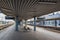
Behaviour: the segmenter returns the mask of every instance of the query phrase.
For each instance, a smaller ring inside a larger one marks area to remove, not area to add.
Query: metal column
[[[18,24],[19,26],[18,20],[18,16],[16,16],[16,29],[14,30],[18,31]]]
[[[36,31],[36,17],[34,17],[34,31]]]
[[[27,27],[27,20],[25,20],[25,27]]]
[[[23,26],[23,19],[22,21],[22,28]]]
[[[55,27],[57,27],[57,20],[55,20]]]

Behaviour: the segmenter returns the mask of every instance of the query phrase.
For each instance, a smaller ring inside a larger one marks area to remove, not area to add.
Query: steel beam
[[[36,17],[34,17],[34,31],[36,31]]]
[[[18,16],[16,16],[16,29],[14,30],[18,31],[18,24],[19,26],[18,20]]]

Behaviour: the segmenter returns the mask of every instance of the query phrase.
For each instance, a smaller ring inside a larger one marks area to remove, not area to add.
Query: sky
[[[7,16],[6,15],[2,13],[0,13],[0,18],[3,17]]]
[[[2,13],[0,13],[0,21],[6,20],[5,19],[5,17],[6,15]]]

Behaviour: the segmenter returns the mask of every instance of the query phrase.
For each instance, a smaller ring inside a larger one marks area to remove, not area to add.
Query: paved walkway
[[[48,31],[45,29],[37,27],[37,31],[36,32],[32,31],[28,32],[18,31],[18,32],[14,30],[15,28],[14,24],[13,26],[12,26],[0,31],[0,40],[60,40],[60,33],[56,33],[54,32]],[[33,29],[33,26],[31,26],[27,25],[30,27]]]

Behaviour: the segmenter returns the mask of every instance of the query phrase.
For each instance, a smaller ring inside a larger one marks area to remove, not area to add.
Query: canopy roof
[[[60,1],[58,0],[0,0],[0,7],[2,12],[7,15],[14,16],[18,16],[19,20],[24,19],[29,19],[35,17],[33,16],[38,16],[36,17],[41,16],[52,12],[59,11],[60,11]]]

